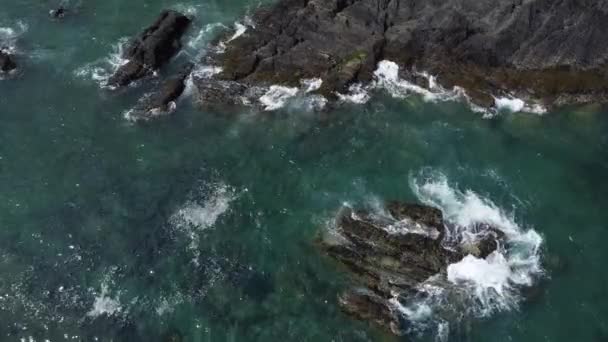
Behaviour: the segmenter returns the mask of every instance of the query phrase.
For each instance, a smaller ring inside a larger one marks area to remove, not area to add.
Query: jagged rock
[[[17,66],[10,55],[0,50],[0,71],[4,72],[8,72],[13,70],[17,68]]]
[[[329,236],[322,238],[320,244],[324,251],[331,257],[346,266],[358,282],[354,289],[348,290],[339,297],[339,302],[344,311],[360,319],[374,322],[396,334],[402,334],[404,323],[399,315],[395,313],[396,308],[392,302],[397,294],[401,296],[416,296],[418,292],[418,285],[439,274],[445,274],[448,266],[461,260],[470,253],[482,258],[487,256],[498,248],[498,240],[504,237],[487,224],[480,224],[475,227],[480,233],[479,239],[459,248],[448,247],[444,240],[446,233],[446,224],[441,211],[433,207],[417,204],[407,204],[394,201],[386,204],[387,214],[379,214],[362,210],[353,210],[349,208],[342,210],[336,220],[336,226]]]
[[[508,93],[539,99],[550,105],[608,101],[608,37],[603,33],[608,31],[608,0],[529,0],[458,0],[436,1],[410,0],[281,0],[276,4],[259,9],[252,18],[256,25],[245,34],[227,43],[225,53],[212,54],[211,61],[225,70],[214,78],[218,81],[236,81],[247,86],[277,84],[296,86],[300,79],[319,77],[324,81],[319,93],[331,99],[355,82],[367,83],[372,79],[377,63],[385,59],[397,62],[405,79],[412,76],[411,70],[424,70],[438,76],[437,81],[445,87],[461,86],[475,103],[488,107],[494,104],[493,96]],[[207,86],[200,89],[202,97],[206,97]],[[410,78],[414,83],[421,84],[420,80]]]
[[[181,38],[187,29],[192,20],[176,11],[168,10],[162,12],[156,21],[142,32],[138,37],[134,39],[126,49],[123,57],[130,61],[119,68],[113,76],[109,79],[108,84],[111,86],[124,86],[149,74],[165,65],[181,48]]]

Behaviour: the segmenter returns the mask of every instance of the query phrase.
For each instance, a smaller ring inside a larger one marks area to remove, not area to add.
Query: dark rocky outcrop
[[[186,31],[191,21],[189,18],[175,11],[168,10],[163,12],[151,26],[147,28],[136,38],[132,41],[126,49],[123,57],[129,60],[126,64],[120,67],[113,76],[109,79],[108,84],[115,87],[128,85],[130,83],[149,74],[165,65],[181,48],[181,38]]]
[[[425,205],[390,202],[386,207],[388,214],[380,215],[365,211],[344,210],[337,216],[335,229],[328,232],[321,238],[320,245],[327,255],[345,265],[356,280],[356,286],[339,296],[339,303],[345,312],[357,318],[374,322],[396,334],[403,334],[405,324],[392,303],[396,295],[408,297],[418,295],[417,286],[436,275],[446,273],[448,265],[459,261],[470,253],[480,257],[486,257],[497,249],[501,235],[486,225],[479,225],[479,230],[488,233],[478,240],[469,244],[465,248],[451,247],[444,240],[446,233],[446,227],[440,210]]]
[[[3,72],[8,72],[13,70],[17,68],[17,65],[9,54],[1,50],[0,51],[0,71]]]
[[[324,82],[319,93],[331,99],[355,82],[367,83],[372,79],[377,63],[384,59],[394,61],[401,67],[402,77],[415,81],[413,70],[423,70],[438,75],[438,82],[445,87],[461,86],[475,103],[487,107],[494,104],[493,95],[513,94],[521,97],[538,99],[549,105],[607,101],[608,97],[608,35],[608,0],[443,0],[279,0],[275,5],[258,9],[253,18],[256,25],[242,36],[227,43],[226,52],[210,55],[207,61],[225,70],[214,78],[219,82],[237,82],[246,86],[276,84],[297,85],[301,78],[321,77]],[[207,82],[200,90],[204,99],[208,91],[218,98],[217,91],[239,91],[234,87],[213,87]]]

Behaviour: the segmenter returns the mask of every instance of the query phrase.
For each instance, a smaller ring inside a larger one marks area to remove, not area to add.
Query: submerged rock
[[[65,7],[61,6],[58,7],[58,8],[50,10],[49,13],[50,17],[56,19],[61,19],[66,15],[67,11]]]
[[[8,72],[13,70],[17,68],[17,66],[13,59],[12,59],[11,55],[1,50],[0,51],[0,71],[4,72]]]
[[[418,0],[281,0],[276,4],[259,9],[253,16],[255,26],[236,38],[229,39],[231,32],[219,38],[225,48],[209,56],[210,63],[223,68],[223,72],[214,77],[219,82],[236,82],[248,86],[279,84],[296,86],[302,78],[322,78],[324,84],[317,92],[330,99],[337,99],[337,93],[345,93],[350,85],[357,83],[369,84],[379,61],[390,60],[400,65],[400,76],[415,84],[422,84],[413,70],[426,71],[437,76],[437,83],[446,88],[457,86],[464,88],[472,102],[485,107],[495,106],[495,97],[512,96],[538,99],[548,105],[608,101],[608,36],[602,33],[608,31],[608,1],[582,0],[551,1],[547,0],[474,0],[422,1]],[[216,92],[222,87],[211,87],[207,84],[199,89],[203,98],[212,90],[209,100],[223,99]],[[235,87],[226,89],[232,93]]]
[[[396,296],[412,297],[418,295],[418,285],[439,274],[445,274],[449,265],[460,261],[470,253],[485,258],[497,249],[499,236],[491,231],[491,227],[486,225],[479,228],[488,229],[486,234],[469,244],[467,248],[450,248],[445,242],[446,227],[440,210],[425,205],[390,202],[386,207],[388,212],[381,215],[366,211],[343,210],[336,219],[336,227],[321,239],[320,245],[329,256],[345,265],[357,281],[355,288],[348,290],[339,297],[339,303],[345,312],[357,318],[374,322],[396,334],[402,334],[406,323],[398,313],[394,302]]]
[[[129,60],[127,63],[119,68],[114,75],[111,76],[108,82],[109,86],[125,86],[138,79],[148,75],[166,64],[181,48],[181,38],[186,31],[191,21],[189,18],[176,11],[168,10],[162,12],[155,22],[134,39],[126,49],[123,57]]]

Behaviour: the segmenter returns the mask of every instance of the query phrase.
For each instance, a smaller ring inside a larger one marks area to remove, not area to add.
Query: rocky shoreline
[[[252,16],[253,25],[236,38],[234,32],[227,32],[215,41],[222,49],[216,49],[204,58],[203,64],[221,68],[221,73],[197,81],[201,103],[232,103],[237,99],[248,98],[248,88],[278,85],[297,88],[304,79],[321,79],[323,85],[310,94],[322,96],[332,103],[337,102],[356,85],[365,86],[373,82],[380,61],[390,61],[399,66],[399,75],[415,92],[431,91],[438,86],[444,89],[457,89],[471,104],[486,109],[495,109],[501,105],[498,99],[525,101],[530,107],[545,108],[573,104],[608,102],[608,38],[601,33],[608,31],[608,1],[503,0],[498,2],[487,0],[455,0],[436,2],[405,0],[281,0],[275,4],[258,9]],[[435,75],[431,82],[421,74]],[[521,111],[523,104],[515,106]]]

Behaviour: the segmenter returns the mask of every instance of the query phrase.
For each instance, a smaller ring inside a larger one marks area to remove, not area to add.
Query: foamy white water
[[[302,79],[300,82],[305,93],[308,93],[316,91],[320,89],[323,83],[323,80],[319,78],[314,78],[310,79]]]
[[[512,113],[523,112],[537,114],[543,114],[547,112],[546,108],[540,104],[528,104],[523,100],[519,98],[513,97],[495,97],[495,104],[496,110],[500,111],[504,111]]]
[[[410,177],[410,186],[420,202],[442,209],[447,224],[446,243],[452,246],[457,246],[474,240],[486,232],[479,230],[479,224],[486,224],[505,234],[504,243],[499,244],[499,249],[484,259],[469,255],[460,261],[448,266],[447,275],[436,275],[419,286],[418,290],[427,295],[424,299],[408,303],[402,303],[395,297],[391,302],[395,309],[414,324],[410,327],[410,332],[419,332],[432,327],[437,333],[436,340],[441,341],[447,340],[450,324],[446,317],[487,317],[497,312],[516,309],[523,299],[520,292],[523,287],[532,286],[535,280],[543,274],[540,257],[542,238],[534,229],[524,228],[515,221],[514,217],[489,199],[482,196],[469,189],[461,190],[450,183],[445,175],[433,171]]]
[[[90,311],[86,315],[89,317],[95,318],[104,315],[110,316],[121,313],[123,310],[119,298],[116,296],[111,296],[109,288],[109,285],[112,281],[112,277],[114,273],[115,269],[112,269],[106,276],[102,282],[100,291],[95,293],[94,303]]]
[[[278,85],[272,85],[268,90],[259,100],[262,105],[266,111],[272,111],[284,107],[289,99],[295,97],[299,90],[298,88],[292,87],[286,87]]]
[[[342,94],[338,93],[338,98],[343,102],[358,104],[363,104],[369,101],[371,97],[370,97],[368,89],[361,84],[357,83],[349,86],[348,94]]]
[[[329,101],[321,95],[313,93],[320,89],[323,83],[322,79],[316,78],[311,79],[304,79],[300,80],[300,87],[287,87],[279,85],[271,85],[258,100],[265,111],[272,111],[280,109],[288,105],[299,108],[306,111],[313,111],[322,110]],[[243,101],[246,104],[250,101]]]
[[[75,76],[81,78],[93,80],[102,88],[111,88],[106,85],[109,79],[119,68],[127,63],[129,59],[125,59],[123,50],[125,45],[130,40],[127,38],[121,38],[117,43],[112,46],[112,51],[108,56],[79,68],[74,71]]]
[[[449,91],[444,89],[437,84],[434,76],[424,72],[418,75],[427,79],[427,88],[422,87],[400,78],[399,73],[400,68],[395,62],[384,60],[378,63],[377,69],[374,74],[376,79],[373,87],[384,89],[390,93],[393,97],[404,98],[413,94],[421,95],[424,100],[430,102],[456,100],[461,97],[459,89]]]
[[[235,200],[238,196],[234,189],[223,183],[218,183],[205,188],[199,189],[193,193],[193,197],[204,197],[200,199],[189,200],[176,210],[169,220],[173,228],[181,234],[185,234],[189,241],[189,250],[194,254],[193,262],[198,264],[200,234],[205,230],[211,228],[222,215],[229,211],[231,202]]]

